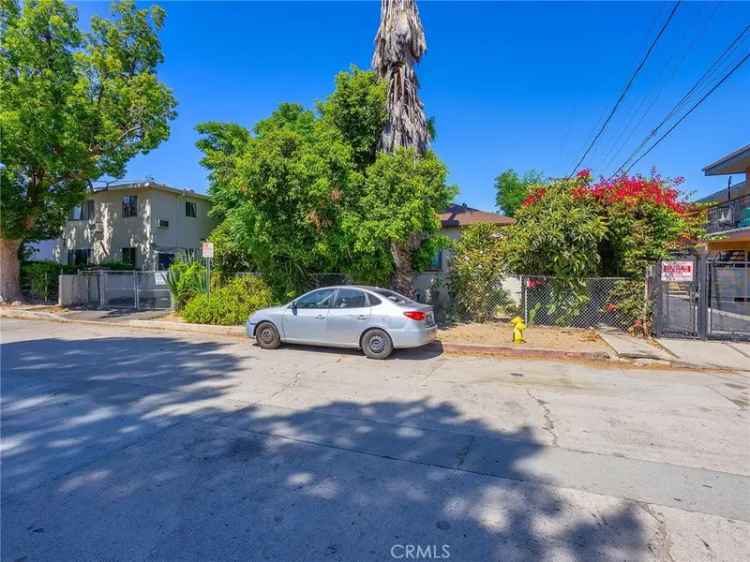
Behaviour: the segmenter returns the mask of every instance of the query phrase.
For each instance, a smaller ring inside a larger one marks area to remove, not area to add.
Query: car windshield
[[[384,289],[377,289],[373,292],[384,297],[397,304],[410,306],[417,305],[418,303],[400,294],[390,290]]]

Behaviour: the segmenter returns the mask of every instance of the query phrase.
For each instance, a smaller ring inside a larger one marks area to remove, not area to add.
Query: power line
[[[673,117],[682,107],[687,101],[693,93],[702,88],[704,83],[715,71],[720,66],[722,62],[734,49],[742,39],[750,30],[750,24],[741,31],[729,45],[709,67],[693,85],[690,89],[675,105],[669,112],[647,136],[643,140],[624,162],[610,177],[614,177],[627,166],[630,162],[637,154],[648,142],[652,138],[658,133],[659,129]],[[632,163],[627,169],[632,168]]]
[[[627,174],[630,170],[634,166],[647,155],[679,125],[720,86],[750,58],[750,52],[749,52],[728,72],[700,99],[669,129],[644,153],[627,168],[624,173]]]
[[[567,178],[572,177],[603,133],[624,98],[652,52],[660,38],[664,33],[675,14],[682,0],[678,0],[673,7],[667,19],[660,29],[658,33],[628,81],[608,116],[591,142]]]
[[[702,29],[699,33],[695,33],[685,48],[681,48],[682,54],[679,60],[675,60],[668,78],[664,79],[669,68],[665,65],[659,78],[660,85],[646,105],[645,96],[640,107],[644,107],[636,121],[632,121],[630,126],[626,123],[620,136],[608,154],[603,170],[609,169],[619,159],[619,155],[628,144],[658,102],[668,83],[672,82],[694,48],[704,37],[722,4],[718,0],[706,18]],[[638,113],[638,109],[633,115],[633,120]]]

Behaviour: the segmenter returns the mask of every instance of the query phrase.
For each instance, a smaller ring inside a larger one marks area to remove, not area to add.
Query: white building
[[[106,266],[106,262],[126,262],[134,264],[136,268],[146,270],[166,269],[179,251],[197,251],[214,226],[214,222],[208,217],[210,203],[207,196],[188,190],[174,188],[151,181],[113,185],[90,192],[82,204],[73,209],[53,252],[57,262],[71,264],[101,264]]]

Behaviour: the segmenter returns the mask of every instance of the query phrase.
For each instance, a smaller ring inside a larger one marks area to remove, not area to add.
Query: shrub
[[[463,319],[481,322],[493,321],[499,312],[503,312],[511,306],[511,300],[502,286],[504,264],[502,251],[503,237],[502,227],[490,224],[474,224],[465,229],[460,239],[455,242],[451,273],[449,279],[449,288],[457,314]]]
[[[167,273],[166,282],[170,290],[175,308],[178,310],[182,310],[190,299],[199,294],[207,292],[208,287],[207,270],[199,260],[188,257],[185,257],[172,263]]]
[[[200,293],[194,296],[188,301],[183,310],[182,315],[187,322],[194,323],[222,325],[238,325],[244,323],[254,311],[268,306],[272,303],[270,287],[259,277],[248,275],[235,278],[225,286],[212,291],[210,295],[204,293]]]
[[[59,285],[59,273],[71,273],[73,268],[50,261],[40,261],[32,262],[28,261],[21,264],[20,279],[23,293],[31,298],[46,301],[53,300],[57,297]]]

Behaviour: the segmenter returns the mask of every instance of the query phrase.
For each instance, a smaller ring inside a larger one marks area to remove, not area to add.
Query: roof
[[[750,195],[750,185],[746,180],[733,185],[728,190],[726,187],[700,199],[697,200],[698,203],[724,203],[746,195]]]
[[[509,225],[515,222],[513,218],[495,213],[483,211],[459,204],[451,204],[446,211],[439,214],[440,219],[443,227],[461,227],[481,223],[486,223],[504,225]]]
[[[191,189],[171,187],[154,181],[144,181],[140,182],[126,182],[118,184],[112,184],[102,187],[93,189],[95,193],[108,191],[121,190],[154,190],[167,192],[179,195],[187,196],[209,201],[210,199],[206,194],[197,193]]]
[[[704,174],[708,176],[715,175],[725,175],[733,173],[744,173],[750,166],[750,144],[740,148],[703,168]]]

